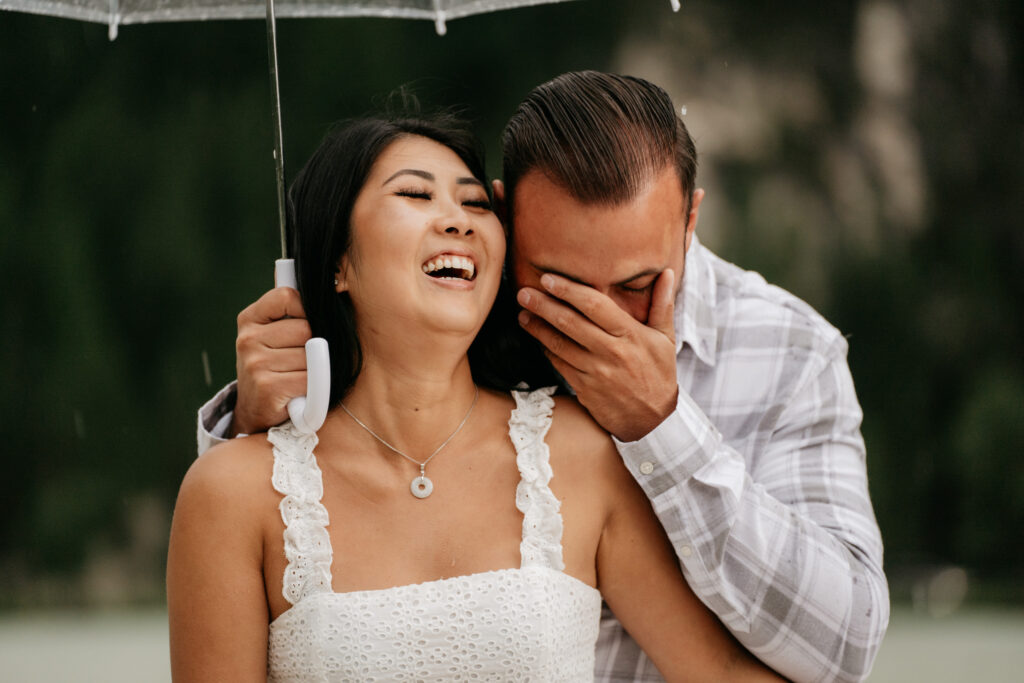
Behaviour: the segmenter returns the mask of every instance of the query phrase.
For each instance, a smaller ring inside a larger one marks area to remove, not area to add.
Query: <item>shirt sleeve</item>
[[[889,612],[888,586],[882,570],[882,541],[868,493],[864,443],[859,430],[862,417],[845,357],[845,346],[808,378],[777,411],[778,418],[767,442],[757,448],[750,465],[730,446],[694,401],[681,390],[676,411],[652,432],[636,442],[615,442],[627,466],[650,499],[655,512],[671,540],[691,588],[747,648],[782,675],[797,681],[861,681],[868,675],[887,627]]]
[[[200,456],[215,445],[226,441],[225,435],[230,425],[233,415],[233,410],[237,395],[237,382],[233,381],[222,389],[199,409],[197,419],[197,454]]]

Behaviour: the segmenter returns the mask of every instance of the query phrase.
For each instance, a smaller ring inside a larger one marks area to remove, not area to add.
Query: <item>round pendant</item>
[[[416,497],[422,499],[427,497],[432,494],[433,486],[432,481],[424,475],[420,475],[412,480],[410,487],[411,493]]]

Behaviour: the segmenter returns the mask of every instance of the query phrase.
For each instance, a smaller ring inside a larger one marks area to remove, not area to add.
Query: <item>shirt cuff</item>
[[[200,455],[213,446],[226,441],[225,434],[230,426],[237,394],[237,382],[232,382],[222,389],[199,409],[197,423],[197,437],[198,451]]]
[[[222,416],[217,422],[215,426],[209,431],[211,438],[223,440],[227,439],[226,435],[233,419],[233,411],[229,411]]]
[[[696,472],[710,463],[722,437],[710,420],[690,397],[680,389],[676,409],[653,430],[636,441],[623,442],[612,436],[616,447],[627,468],[646,493],[652,499],[688,480]]]

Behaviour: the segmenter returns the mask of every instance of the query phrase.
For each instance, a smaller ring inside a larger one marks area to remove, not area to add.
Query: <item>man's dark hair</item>
[[[666,165],[673,164],[679,176],[688,213],[695,182],[697,156],[695,146],[667,93],[660,87],[642,79],[593,71],[566,73],[534,89],[520,105],[505,127],[502,140],[507,209],[511,226],[516,185],[529,172],[540,171],[582,203],[616,205],[633,199]]]
[[[351,215],[354,204],[376,161],[390,144],[405,136],[421,136],[435,141],[453,150],[490,194],[490,185],[486,177],[482,145],[461,121],[447,114],[420,118],[382,116],[352,120],[339,124],[330,131],[293,181],[288,194],[288,223],[300,295],[313,335],[323,337],[329,341],[331,369],[331,408],[340,402],[361,372],[362,354],[357,332],[354,307],[347,292],[337,293],[333,284],[342,255],[348,251],[352,243]],[[468,352],[474,378],[480,385],[503,390],[511,389],[527,374],[508,344],[523,335],[515,321],[515,306],[511,286],[503,279],[496,302]]]

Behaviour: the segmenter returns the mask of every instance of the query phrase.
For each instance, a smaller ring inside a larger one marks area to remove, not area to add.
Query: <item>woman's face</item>
[[[376,161],[354,205],[351,218],[352,245],[339,264],[338,291],[349,291],[354,307],[361,337],[371,332],[400,333],[425,331],[475,336],[492,305],[498,289],[505,250],[505,235],[490,206],[485,189],[454,151],[428,138],[407,135],[391,143]]]

